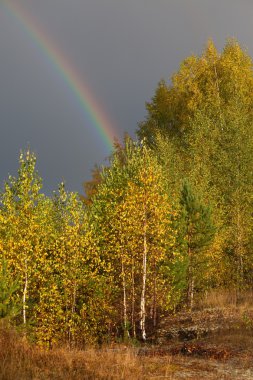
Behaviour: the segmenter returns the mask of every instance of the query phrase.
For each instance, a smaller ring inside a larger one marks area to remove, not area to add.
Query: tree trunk
[[[157,290],[156,288],[157,282],[156,265],[154,265],[154,280],[153,297],[153,326],[156,327],[157,321]]]
[[[147,235],[146,231],[147,229],[146,210],[144,210],[144,224],[143,245],[143,270],[142,287],[141,300],[140,307],[141,311],[140,316],[140,326],[142,337],[142,338],[145,342],[146,339],[146,332],[145,328],[146,314],[145,299],[146,285],[147,265]]]
[[[243,233],[241,223],[241,212],[239,206],[240,205],[237,205],[236,210],[236,247],[237,267],[238,274],[237,277],[237,287],[239,291],[241,287],[242,286],[244,274],[243,255],[244,251],[243,244]]]
[[[129,337],[129,333],[127,329],[127,307],[126,290],[125,272],[124,264],[123,259],[122,257],[122,277],[123,295],[123,314],[124,332],[124,338],[127,337]]]
[[[23,293],[23,301],[22,299],[23,305],[23,324],[26,325],[26,300],[28,284],[28,280],[27,267],[27,259],[25,259],[25,279]]]
[[[152,319],[153,323],[153,327],[156,327],[157,315],[157,288],[156,290],[157,284],[157,279],[156,266],[156,262],[154,257],[152,267],[153,282],[152,287],[153,292],[152,297],[152,303],[150,309],[150,318]]]
[[[190,308],[191,311],[193,309],[194,301],[194,278],[192,277],[189,282],[188,296],[188,300]]]
[[[136,333],[135,316],[135,286],[134,269],[134,260],[132,260],[132,316],[131,320],[132,326],[133,337],[136,338]]]
[[[188,292],[187,296],[188,300],[188,304],[191,310],[193,309],[194,299],[194,280],[193,271],[192,254],[190,248],[188,248],[189,265],[188,270]]]
[[[76,281],[74,281],[74,285],[72,297],[71,314],[71,318],[73,321],[73,318],[76,312],[76,300],[77,294],[76,296],[77,289],[77,285]],[[69,327],[69,345],[71,348],[71,345],[75,345],[75,333],[74,335],[71,331],[71,327]]]

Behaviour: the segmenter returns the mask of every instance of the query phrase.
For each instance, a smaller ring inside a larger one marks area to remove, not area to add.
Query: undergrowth
[[[171,357],[163,358],[163,363],[160,362],[160,358],[148,358],[138,356],[136,348],[119,345],[103,347],[99,349],[92,348],[88,348],[84,350],[54,349],[47,351],[29,343],[26,338],[19,335],[11,329],[2,327],[0,330],[0,380],[64,380],[96,380],[109,379],[113,380],[126,379],[138,380],[143,379],[149,379],[153,376],[167,376],[171,371]]]

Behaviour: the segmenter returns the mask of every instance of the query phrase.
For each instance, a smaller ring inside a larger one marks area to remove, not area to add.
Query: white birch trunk
[[[22,299],[23,307],[23,324],[26,325],[26,300],[28,284],[28,280],[27,267],[27,259],[25,259],[25,279],[23,293],[23,301]]]
[[[143,268],[142,289],[141,297],[140,310],[141,308],[140,317],[140,326],[142,337],[142,338],[145,342],[146,339],[146,332],[145,327],[146,315],[145,298],[146,286],[147,266],[147,238],[146,233],[147,227],[146,214],[146,210],[144,210],[145,214],[144,215],[144,225],[143,246]]]
[[[156,266],[154,266],[154,281],[153,298],[153,326],[156,327],[157,321],[157,296],[156,292],[157,293],[156,287],[157,283],[156,285],[157,280],[156,271]]]
[[[123,312],[124,330],[124,337],[129,337],[129,332],[127,330],[127,304],[126,289],[125,272],[123,258],[122,259],[122,277],[123,295]]]
[[[134,269],[134,260],[132,260],[132,322],[131,320],[132,324],[133,337],[136,338],[136,334],[135,317],[135,286]]]
[[[194,278],[191,278],[190,285],[189,295],[190,301],[190,310],[192,310],[194,305]]]

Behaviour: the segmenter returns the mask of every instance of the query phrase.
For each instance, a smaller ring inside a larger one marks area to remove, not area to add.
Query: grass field
[[[108,380],[130,379],[135,380],[159,379],[182,380],[253,380],[253,311],[251,297],[249,293],[238,306],[224,293],[221,295],[212,295],[205,300],[205,305],[200,305],[199,309],[189,313],[182,311],[175,316],[169,315],[161,321],[160,328],[167,333],[174,329],[201,328],[208,326],[210,330],[209,334],[186,341],[168,338],[159,345],[141,345],[137,348],[130,345],[118,344],[113,344],[97,348],[86,348],[82,350],[76,350],[63,347],[46,350],[28,342],[26,337],[7,327],[4,324],[0,325],[0,380]]]

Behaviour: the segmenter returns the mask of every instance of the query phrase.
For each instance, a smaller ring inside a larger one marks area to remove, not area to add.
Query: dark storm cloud
[[[220,50],[229,36],[235,37],[253,53],[252,45],[251,26],[253,14],[253,5],[251,1],[243,0],[123,0],[16,0],[32,15],[36,18],[62,52],[69,57],[113,122],[115,130],[120,137],[126,131],[133,135],[137,125],[145,116],[145,102],[151,98],[157,83],[162,77],[168,79],[185,57],[192,53],[199,54],[208,38],[212,37]],[[29,142],[31,148],[37,152],[40,172],[47,184],[46,189],[56,188],[58,183],[64,178],[69,189],[81,191],[81,182],[89,177],[89,171],[96,162],[101,163],[109,151],[97,132],[86,128],[82,112],[58,74],[43,54],[34,44],[30,37],[12,16],[7,15],[0,1],[0,47],[1,51],[0,72],[0,108],[1,118],[0,177],[1,181],[16,170],[16,162],[20,148],[25,148]]]

